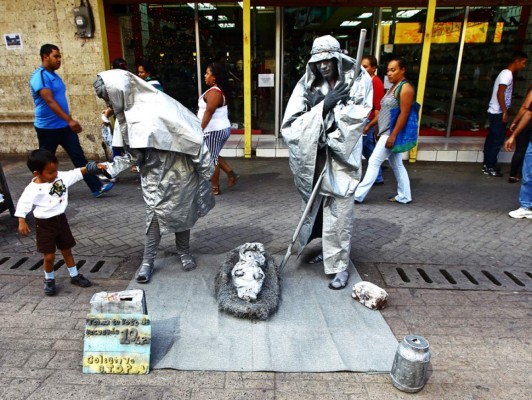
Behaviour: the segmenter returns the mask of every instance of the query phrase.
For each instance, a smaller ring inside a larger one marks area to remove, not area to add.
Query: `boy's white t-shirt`
[[[507,86],[504,93],[505,100],[505,104],[507,109],[511,107],[511,101],[513,86],[513,73],[508,69],[504,69],[498,75],[493,86],[492,94],[488,109],[488,113],[493,114],[499,114],[504,113],[500,106],[497,96],[498,89],[501,84]]]
[[[25,189],[18,201],[16,209],[15,216],[25,218],[35,205],[33,213],[35,218],[44,219],[50,218],[61,214],[65,212],[68,202],[68,187],[83,179],[82,170],[78,168],[70,171],[59,171],[56,179],[50,183],[36,183],[34,178],[30,184]]]

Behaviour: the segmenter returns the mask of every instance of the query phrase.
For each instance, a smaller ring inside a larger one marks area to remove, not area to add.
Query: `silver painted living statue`
[[[281,129],[283,138],[289,149],[289,161],[296,185],[305,205],[308,201],[321,173],[325,169],[324,176],[317,196],[299,234],[298,239],[301,250],[314,238],[322,237],[322,253],[308,260],[311,264],[323,262],[325,274],[335,274],[328,287],[332,289],[342,289],[347,285],[351,235],[354,212],[354,192],[361,178],[361,161],[362,131],[367,117],[372,108],[373,96],[372,81],[368,73],[362,68],[359,74],[355,76],[356,61],[342,52],[339,42],[327,34],[314,40],[306,71],[295,87],[287,105]]]
[[[97,95],[111,106],[120,130],[126,152],[124,156],[116,156],[106,170],[113,177],[135,165],[139,165],[143,197],[146,205],[146,235],[143,259],[136,278],[139,283],[146,283],[150,280],[158,247],[163,234],[174,233],[177,251],[184,271],[188,271],[196,268],[196,263],[190,252],[190,231],[199,217],[205,216],[215,205],[210,182],[214,167],[210,160],[210,154],[204,142],[199,119],[191,112],[177,101],[131,73],[118,69],[100,72],[94,85]]]

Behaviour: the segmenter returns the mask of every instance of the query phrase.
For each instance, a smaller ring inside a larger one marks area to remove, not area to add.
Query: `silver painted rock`
[[[390,375],[394,386],[398,389],[405,392],[414,393],[420,391],[424,386],[427,380],[427,371],[431,356],[428,341],[421,336],[411,335],[407,335],[404,339],[398,346]]]
[[[352,293],[352,297],[361,303],[368,308],[376,310],[384,308],[387,303],[388,294],[385,290],[370,282],[366,281],[362,281],[357,283],[353,286]]]

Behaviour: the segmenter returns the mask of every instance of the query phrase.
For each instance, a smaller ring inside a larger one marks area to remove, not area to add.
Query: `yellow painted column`
[[[251,158],[251,99],[251,40],[250,31],[251,33],[250,24],[250,0],[243,0],[243,62],[244,84],[244,158]]]
[[[103,54],[102,55],[105,67],[105,69],[110,69],[110,65],[109,52],[107,40],[105,19],[104,4],[103,0],[97,0],[98,14],[97,12],[98,23],[100,31],[100,37],[102,49]]]
[[[431,42],[432,44],[432,34],[436,4],[436,0],[429,0],[428,4],[426,21],[425,26],[425,30],[422,50],[421,63],[419,73],[419,78],[416,96],[416,100],[421,105],[419,117],[421,117],[423,109],[423,100],[425,92],[426,82],[429,61]],[[417,158],[417,145],[409,151],[409,162],[414,163]],[[418,136],[419,134],[419,125],[418,127]]]

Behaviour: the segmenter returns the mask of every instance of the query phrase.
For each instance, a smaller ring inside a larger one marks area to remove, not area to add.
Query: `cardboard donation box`
[[[85,327],[83,363],[83,373],[124,374],[149,374],[151,339],[151,323],[147,310],[144,293],[142,290],[128,290],[121,292],[104,292],[96,293],[91,300],[91,313],[87,315]]]

